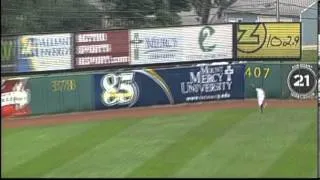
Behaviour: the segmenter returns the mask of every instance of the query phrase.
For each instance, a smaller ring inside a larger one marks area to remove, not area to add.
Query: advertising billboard
[[[17,37],[11,36],[13,37],[1,37],[1,69],[2,73],[4,73],[15,72],[16,70],[17,50]]]
[[[247,59],[245,60],[254,59],[301,59],[301,23],[242,23],[237,25],[237,57],[241,59]]]
[[[135,65],[140,64],[171,63],[210,60],[233,59],[233,28],[232,24],[225,24],[223,25],[218,25],[198,26],[186,27],[164,28],[150,29],[134,30],[130,30],[130,50],[131,64]]]
[[[97,32],[82,32],[75,35],[75,65],[74,63],[75,68],[99,67],[121,65],[129,65],[129,38],[128,31],[126,30],[124,31]]]
[[[18,50],[17,71],[20,72],[47,71],[60,70],[66,70],[72,68],[72,58],[73,50],[72,33],[66,33],[64,34],[56,34],[36,35],[32,35],[20,36],[18,42]]]
[[[10,79],[6,80],[2,79],[1,82],[1,116],[4,117],[21,116],[26,115],[30,115],[31,113],[31,107],[30,103],[31,97],[31,88],[29,84],[28,79],[24,78],[20,78],[16,79]]]
[[[108,109],[125,107],[148,106],[166,104],[174,104],[205,101],[212,100],[235,99],[240,99],[244,98],[244,73],[245,65],[241,64],[235,65],[227,65],[217,66],[209,65],[196,67],[184,68],[158,69],[148,69],[127,71],[113,72],[95,75],[95,106],[97,110],[104,109]]]

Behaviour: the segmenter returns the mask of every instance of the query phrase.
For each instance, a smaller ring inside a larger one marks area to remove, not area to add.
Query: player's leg
[[[263,99],[259,98],[258,100],[258,104],[260,109],[260,113],[263,113]]]
[[[265,101],[265,98],[262,98],[262,108],[264,109],[266,106],[267,105]]]

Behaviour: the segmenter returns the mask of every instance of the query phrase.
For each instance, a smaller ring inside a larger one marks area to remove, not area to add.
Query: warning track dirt
[[[48,115],[29,117],[22,117],[2,120],[2,127],[7,128],[15,128],[29,126],[36,126],[53,125],[69,123],[103,120],[110,120],[120,118],[141,118],[153,116],[158,115],[168,115],[188,113],[197,112],[208,111],[212,111],[222,109],[254,108],[257,108],[257,100],[234,100],[232,101],[221,101],[205,103],[189,104],[185,104],[170,106],[161,106],[147,107],[131,108],[111,110],[100,111],[82,112],[63,114],[53,115]],[[267,100],[268,105],[267,109],[270,108],[285,108],[308,107],[312,107],[317,108],[317,100]]]

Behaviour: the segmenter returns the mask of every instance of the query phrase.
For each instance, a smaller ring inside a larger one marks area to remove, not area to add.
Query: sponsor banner
[[[129,37],[128,31],[112,31],[110,32],[85,32],[79,33],[75,35],[75,68],[98,67],[108,66],[123,65],[129,65],[129,43],[128,41]]]
[[[298,99],[312,99],[316,97],[317,80],[318,80],[315,69],[315,67],[310,64],[294,64],[296,65],[292,65],[289,73],[287,77],[287,83],[290,93],[291,97]]]
[[[245,65],[236,65],[212,66],[210,65],[197,67],[185,68],[160,69],[156,70],[152,69],[136,70],[121,72],[112,72],[105,74],[95,74],[95,85],[96,91],[95,93],[96,109],[107,109],[124,107],[145,106],[168,104],[175,104],[191,102],[198,102],[210,100],[235,99],[239,99],[244,98],[244,73]]]
[[[218,25],[186,27],[167,28],[155,29],[133,30],[130,31],[130,50],[131,64],[143,64],[166,63],[186,62],[206,60],[225,59],[229,59],[233,58],[233,50],[232,46],[233,42],[233,28],[232,24],[226,24],[224,25]]]
[[[61,34],[39,35],[34,35],[20,36],[18,43],[19,49],[18,47],[18,52],[17,71],[20,72],[45,71],[72,69],[72,52],[73,54],[72,45],[72,34],[67,33],[65,34]]]
[[[258,58],[283,59],[290,58],[301,59],[301,23],[245,23],[243,24],[237,24],[237,57],[240,58],[247,59],[254,58],[252,59]],[[287,30],[290,29],[290,31]]]
[[[17,50],[17,37],[1,37],[1,69],[2,73],[4,73],[15,72],[16,70]]]
[[[31,101],[30,97],[31,89],[29,84],[28,79],[22,79],[16,79],[2,80],[1,83],[1,117],[7,117],[18,116],[27,115],[31,114],[30,99]]]

